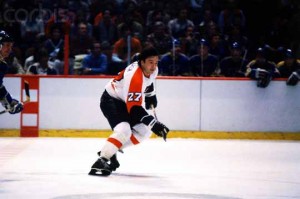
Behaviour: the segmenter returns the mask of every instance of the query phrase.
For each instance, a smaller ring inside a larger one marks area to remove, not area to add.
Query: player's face
[[[9,56],[12,50],[13,44],[12,42],[4,42],[0,51],[0,52],[2,56],[3,57],[5,58]]]
[[[158,64],[158,60],[159,60],[158,56],[147,57],[144,61],[142,60],[141,62],[142,68],[144,75],[149,76],[156,70]]]

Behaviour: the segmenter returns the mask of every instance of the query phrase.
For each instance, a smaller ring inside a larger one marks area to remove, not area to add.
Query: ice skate
[[[110,163],[109,163],[111,170],[112,171],[116,171],[116,169],[120,167],[120,164],[118,160],[117,161],[117,157],[115,153],[110,159]],[[101,152],[100,150],[97,154],[100,156],[101,156]],[[122,153],[124,153],[123,151]]]
[[[112,171],[114,171],[118,168],[119,168],[120,165],[117,159],[117,157],[115,153],[110,159],[110,166]]]
[[[102,157],[101,157],[92,165],[91,170],[89,173],[89,175],[107,176],[109,176],[110,175],[112,170],[111,169],[110,165],[108,164],[106,159]]]

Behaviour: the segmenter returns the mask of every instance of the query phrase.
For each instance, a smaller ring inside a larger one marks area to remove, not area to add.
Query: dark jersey
[[[161,57],[161,59],[158,65],[159,69],[161,75],[170,75],[168,76],[176,75],[174,76],[183,75],[189,75],[190,71],[188,63],[188,57],[184,54],[181,53],[177,55],[175,59],[173,61],[173,58],[169,52]]]
[[[226,77],[243,77],[245,76],[247,61],[241,58],[237,59],[232,59],[234,58],[230,56],[225,58],[220,62],[220,74],[225,76]]]
[[[5,62],[0,60],[0,87],[3,83],[3,79],[7,71],[7,67],[8,68],[6,63]]]
[[[7,103],[11,103],[12,99],[10,95],[7,91],[3,84],[3,79],[7,71],[8,66],[7,66],[6,62],[5,62],[1,60],[0,61],[0,97],[1,103],[3,103],[2,100],[4,100],[6,104]]]
[[[277,66],[280,73],[280,76],[286,78],[287,78],[295,71],[300,71],[300,61],[296,60],[295,60],[291,66],[287,66],[284,61],[278,63]]]
[[[189,63],[189,64],[192,69],[195,76],[211,76],[216,70],[218,66],[218,58],[214,55],[209,54],[207,58],[203,60],[203,63],[202,63],[200,55],[195,55],[190,58]]]
[[[263,69],[271,73],[271,74],[273,78],[280,77],[280,74],[276,66],[273,62],[267,61],[268,60],[261,62],[257,62],[256,60],[253,60],[247,65],[247,69],[246,76],[248,76],[255,79],[255,73],[253,69],[259,69],[257,68]]]

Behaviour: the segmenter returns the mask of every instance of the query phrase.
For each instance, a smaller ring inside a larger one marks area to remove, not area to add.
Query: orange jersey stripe
[[[142,104],[142,94],[143,76],[142,68],[138,67],[133,76],[130,82],[127,99],[126,104],[128,112],[130,113],[131,108],[134,106],[141,106]]]
[[[107,140],[109,142],[110,142],[116,146],[117,148],[121,148],[122,147],[122,143],[118,140],[114,138],[109,137]]]
[[[133,133],[130,138],[131,142],[135,145],[140,143],[139,142],[136,138],[137,137],[134,137]]]

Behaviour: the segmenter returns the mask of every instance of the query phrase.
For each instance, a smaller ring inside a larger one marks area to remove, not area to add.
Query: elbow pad
[[[152,127],[156,120],[155,120],[153,116],[148,114],[145,109],[141,106],[133,106],[130,111],[130,117],[132,121],[134,124],[142,122],[143,123],[148,126]]]

